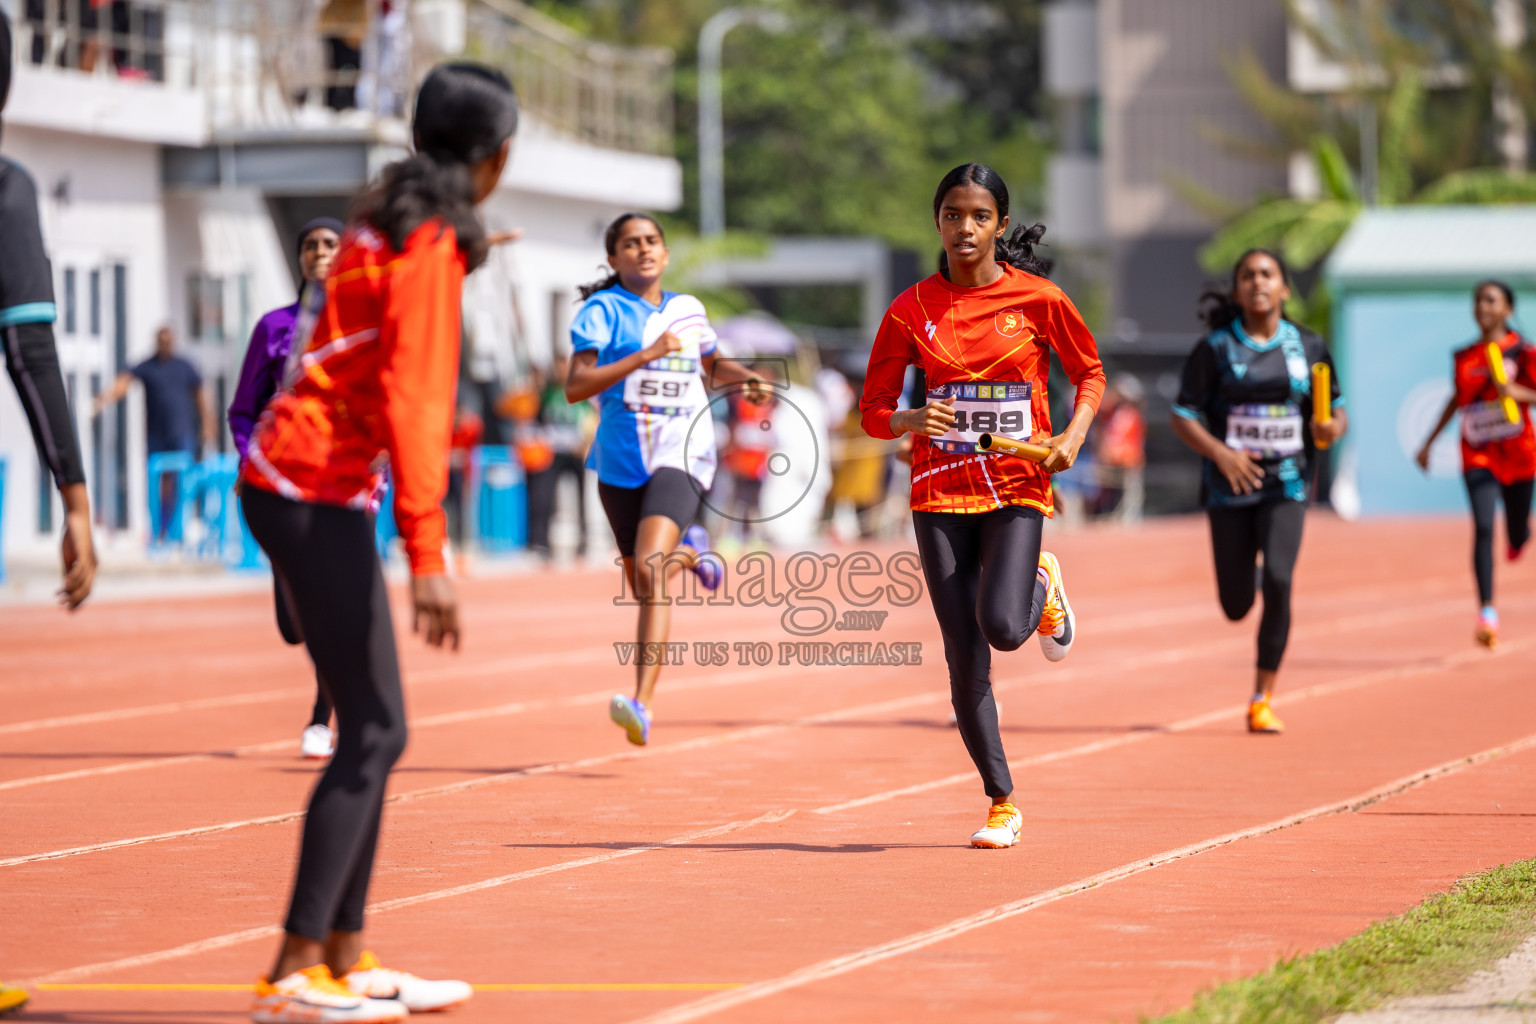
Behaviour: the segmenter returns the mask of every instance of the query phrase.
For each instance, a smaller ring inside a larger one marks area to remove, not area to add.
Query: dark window
[[[101,333],[101,273],[99,269],[92,269],[89,274],[89,332],[94,337],[99,337]]]
[[[64,333],[71,335],[77,332],[76,273],[74,268],[65,268],[63,276],[64,306]]]

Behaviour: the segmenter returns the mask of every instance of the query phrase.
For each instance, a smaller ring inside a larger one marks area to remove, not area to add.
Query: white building
[[[383,164],[403,154],[408,134],[400,100],[433,62],[458,52],[503,67],[518,86],[524,114],[510,166],[485,212],[492,229],[524,228],[522,241],[500,250],[471,291],[466,319],[475,376],[508,375],[547,361],[553,346],[564,345],[576,285],[598,276],[603,228],[622,209],[674,209],[681,201],[681,168],[671,154],[671,54],[594,45],[515,0],[395,0],[388,19],[374,0],[359,72],[330,70],[315,22],[322,0],[116,0],[97,9],[95,26],[79,22],[92,8],[75,0],[45,0],[43,18],[28,18],[24,0],[0,0],[14,20],[15,70],[0,152],[28,167],[38,184],[59,309],[56,337],[75,411],[102,548],[127,554],[141,549],[147,530],[143,400],[138,388],[115,410],[93,418],[92,400],[120,372],[152,354],[156,328],[171,324],[183,354],[200,366],[221,414],[233,389],[251,326],[263,312],[294,301],[296,268],[292,231],[315,214],[344,215],[351,197]],[[15,394],[0,387],[0,457],[5,459],[2,550],[8,555],[39,555],[55,546],[61,510],[40,465]]]

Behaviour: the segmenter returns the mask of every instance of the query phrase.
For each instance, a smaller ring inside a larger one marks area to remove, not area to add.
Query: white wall
[[[79,374],[76,408],[77,424],[89,436],[87,374],[99,371],[104,384],[111,380],[110,299],[104,288],[101,337],[88,335],[85,286],[90,269],[99,268],[107,279],[114,263],[127,267],[126,323],[129,359],[152,349],[152,331],[166,317],[165,234],[161,204],[158,150],[153,144],[102,139],[8,124],[0,141],[0,152],[26,166],[38,182],[44,236],[53,264],[62,317],[57,328],[65,371]],[[8,460],[3,539],[9,552],[52,545],[52,538],[37,536],[37,460],[25,419],[10,387],[0,388],[0,450]],[[81,318],[73,337],[64,331],[61,284],[65,267],[77,268]],[[142,532],[145,519],[142,465],[129,484],[129,532]],[[143,450],[142,400],[136,393],[130,400],[128,419],[130,452]]]

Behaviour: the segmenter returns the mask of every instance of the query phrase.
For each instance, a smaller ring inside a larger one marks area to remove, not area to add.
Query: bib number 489
[[[1023,412],[1017,409],[1005,410],[1000,413],[992,410],[968,410],[956,407],[954,429],[961,434],[972,433],[980,434],[997,432],[1012,435],[1022,432],[1025,428],[1025,420]]]

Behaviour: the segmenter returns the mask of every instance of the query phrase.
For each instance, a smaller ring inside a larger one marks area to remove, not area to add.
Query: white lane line
[[[10,735],[48,729],[126,720],[134,718],[199,710],[233,707],[299,697],[314,693],[313,687],[266,691],[261,691],[140,706],[9,723],[0,725],[0,735]]]
[[[370,904],[366,909],[370,915],[482,891],[552,874],[598,865],[621,859],[688,844],[761,825],[782,821],[793,814],[794,810],[775,810],[751,819],[732,822],[667,839],[511,873],[476,882]],[[196,941],[160,951],[65,969],[28,981],[29,985],[57,982],[119,970],[127,970],[203,953],[266,937],[275,937],[283,932],[279,926],[263,926]]]
[[[0,782],[0,792],[54,783],[192,763],[225,760],[270,753],[293,747],[293,740],[289,738],[244,746],[224,751],[202,752],[139,760],[16,779]],[[408,728],[413,730],[545,710],[607,703],[614,691],[610,688],[561,698],[534,699],[423,717],[408,722]],[[673,680],[667,690],[672,693],[734,685],[780,674],[779,670],[770,666]],[[818,666],[804,671],[819,672],[830,671],[831,666]],[[307,689],[300,692],[306,695],[314,691]]]
[[[932,700],[932,695],[924,693],[800,718],[714,734],[676,743],[638,748],[566,762],[552,762],[514,771],[392,795],[385,801],[390,804],[462,792],[507,781],[571,771],[583,771],[617,762],[662,756],[702,749],[812,724],[899,709]],[[53,860],[169,840],[185,838],[301,819],[305,811],[297,810],[270,815],[27,855],[0,860],[0,868]]]
[[[616,762],[698,750],[801,727],[892,711],[943,700],[946,694],[939,692],[924,693],[701,737],[677,743],[645,747],[566,762],[552,762],[523,769],[392,795],[386,802],[394,803],[456,793],[509,781],[568,771],[582,771]],[[113,850],[126,847],[295,820],[303,817],[301,810],[1,859],[0,868]],[[1325,693],[1391,678],[1413,669],[1431,671],[1469,660],[1500,656],[1479,649],[1400,669],[1371,672],[1296,692],[1288,700],[1302,699],[1302,694]],[[1117,664],[1120,674],[1168,662],[1177,662],[1216,649],[1250,642],[1245,638],[1229,638],[1188,647],[1159,651]],[[973,773],[967,772],[818,809],[812,813],[826,814],[975,779]],[[1087,754],[1164,734],[1165,730],[1149,730],[1036,756],[1016,764],[1044,763]],[[1103,676],[1106,668],[1092,665],[1053,672],[1049,676],[1009,680],[994,684],[994,692],[1065,683],[1079,676]],[[669,686],[669,692],[735,684],[776,670],[770,667],[679,681]],[[1338,621],[1311,634],[1341,632],[1422,613],[1422,606],[1400,612],[1381,612]],[[1235,713],[1229,708],[1221,708],[1184,722],[1184,729],[1214,721]],[[606,690],[560,700],[569,704],[606,700],[612,693]],[[1532,641],[1515,641],[1502,646],[1504,655],[1528,646]],[[518,702],[503,709],[526,709],[537,702]],[[832,671],[828,668],[806,668],[802,672]],[[101,772],[105,769],[87,769],[83,772]],[[475,717],[489,717],[484,710]]]
[[[1535,638],[1503,643],[1497,651],[1470,650],[1442,657],[1436,661],[1374,671],[1308,687],[1273,698],[1272,703],[1284,706],[1389,680],[1455,668],[1468,662],[1484,662],[1491,657],[1503,656],[1528,648],[1536,642]],[[1199,728],[1222,721],[1236,721],[1247,710],[1246,702],[1207,712],[1161,727],[1110,737],[1080,745],[1009,761],[1009,769],[1013,771],[1139,743],[1161,736]],[[810,812],[823,816],[977,780],[973,770],[814,809]],[[1012,688],[1005,685],[994,689]]]
[[[0,724],[0,736],[43,730],[118,721],[158,715],[241,706],[304,697],[314,692],[310,686],[209,697]],[[409,671],[404,674],[407,691],[415,685],[472,679],[478,677],[605,661],[610,654],[607,645],[574,652],[560,652],[543,655],[518,655],[473,664],[436,666]],[[1094,637],[1134,632],[1185,621],[1188,616],[1209,610],[1208,602],[1173,607],[1116,612],[1094,620]],[[1354,605],[1383,592],[1377,585],[1328,593],[1327,600]],[[780,636],[770,631],[744,639]],[[678,684],[669,683],[669,691]]]
[[[812,964],[781,976],[708,997],[638,1019],[630,1024],[687,1024],[724,1011],[908,954],[1106,884],[1116,882],[1229,844],[1261,836],[1329,816],[1354,811],[1432,781],[1487,762],[1536,747],[1536,733],[1511,743],[1454,759],[1411,774],[1352,797],[1285,816],[1269,822],[1151,855],[1035,895],[1000,905],[901,938]]]

